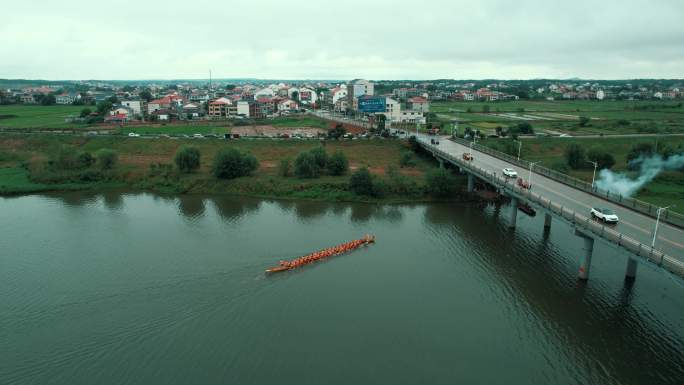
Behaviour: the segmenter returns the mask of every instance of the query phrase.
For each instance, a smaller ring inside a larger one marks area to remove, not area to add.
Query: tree
[[[590,118],[585,116],[580,116],[579,119],[579,126],[584,127],[585,127],[589,124],[590,120]]]
[[[293,91],[291,97],[292,100],[297,101],[299,100],[299,92],[297,91]]]
[[[100,168],[104,170],[108,170],[113,168],[116,165],[118,157],[117,153],[113,150],[109,149],[101,149],[96,153],[97,163]]]
[[[86,117],[92,113],[91,109],[89,108],[83,108],[80,113],[80,117],[82,118]]]
[[[328,137],[332,139],[338,139],[343,136],[346,132],[346,130],[342,124],[337,124],[334,128],[328,131]]]
[[[488,105],[483,105],[482,108],[482,112],[485,113],[489,113],[490,111],[490,106]]]
[[[566,161],[569,166],[574,169],[579,169],[585,166],[585,156],[584,149],[579,144],[573,143],[568,146],[565,151],[565,155]]]
[[[290,175],[291,163],[291,162],[290,158],[285,158],[280,160],[278,168],[278,174],[281,176],[286,177]]]
[[[361,168],[351,175],[349,182],[350,190],[356,194],[361,195],[366,195],[368,196],[373,195],[374,190],[372,177],[369,171],[366,167]]]
[[[628,164],[634,160],[640,157],[650,157],[654,152],[654,145],[649,142],[643,142],[641,143],[637,143],[632,146],[629,152],[626,157],[627,162]]]
[[[600,169],[605,169],[603,168],[609,169],[615,164],[615,160],[612,154],[603,150],[599,148],[591,148],[587,153],[587,160],[593,161],[597,163],[597,168]]]
[[[134,87],[130,85],[125,85],[122,89],[123,92],[131,92],[135,90],[135,87]]]
[[[225,87],[225,88],[227,91],[231,91],[236,88],[236,85],[232,84],[227,84]]]
[[[40,101],[41,105],[46,106],[51,105],[55,105],[56,103],[56,99],[54,95],[45,95]]]
[[[428,112],[426,115],[426,125],[429,126],[433,125],[433,124],[438,122],[437,116],[436,114],[432,112]]]
[[[112,96],[106,99],[106,100],[110,102],[112,105],[117,104],[119,103],[119,99],[115,96]]]
[[[148,102],[151,100],[152,100],[152,95],[150,90],[149,89],[145,89],[139,93],[139,97],[144,100]]]
[[[300,153],[295,160],[294,167],[294,171],[295,175],[301,178],[316,178],[320,176],[322,172],[323,168],[318,164],[315,154],[311,151],[305,151]]]
[[[175,153],[174,161],[179,170],[183,172],[191,172],[199,168],[200,164],[200,152],[198,148],[194,147],[187,146],[183,146]]]
[[[95,158],[88,152],[84,151],[77,153],[76,162],[77,168],[88,168],[94,164],[95,162]]]
[[[446,196],[455,191],[456,185],[456,181],[453,175],[445,168],[437,168],[429,171],[426,175],[426,188],[429,193],[436,196]]]
[[[212,170],[214,177],[222,179],[231,179],[249,175],[258,168],[258,161],[254,156],[248,153],[244,154],[233,148],[224,148],[218,152],[214,159]]]
[[[525,121],[519,123],[514,127],[514,131],[518,133],[525,134],[533,134],[534,130],[530,122]]]
[[[386,124],[386,116],[383,114],[378,114],[380,115],[376,115],[377,126],[377,130],[381,132],[384,130],[385,130]]]
[[[413,158],[413,154],[412,153],[408,151],[403,151],[400,157],[400,162],[399,160],[400,167],[411,167],[415,166],[415,162]]]
[[[324,169],[326,167],[328,159],[327,153],[326,153],[324,148],[320,146],[309,150],[309,151],[317,165],[320,169]]]
[[[343,152],[337,150],[331,155],[327,161],[327,165],[326,166],[329,174],[335,176],[346,174],[349,168],[347,158]]]
[[[99,115],[104,115],[106,114],[112,109],[113,105],[110,100],[105,100],[97,104],[96,109]]]

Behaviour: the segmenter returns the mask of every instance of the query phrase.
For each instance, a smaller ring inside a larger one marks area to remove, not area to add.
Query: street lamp
[[[518,152],[517,157],[518,162],[520,159],[521,149],[522,141],[516,140],[515,141],[519,143],[519,144]]]
[[[530,163],[528,182],[531,190],[532,184],[532,170],[535,164],[541,163],[541,161],[537,161],[537,162]]]
[[[594,165],[594,169],[592,179],[592,184],[591,182],[592,191],[594,188],[594,184],[596,171],[598,164],[597,162],[593,161],[587,161],[585,162],[590,163]]]
[[[657,235],[658,228],[659,222],[659,218],[661,214],[661,212],[671,207],[676,207],[676,205],[669,205],[671,206],[661,207],[657,209],[657,217],[653,233],[653,237],[651,245],[652,248],[654,248]]]

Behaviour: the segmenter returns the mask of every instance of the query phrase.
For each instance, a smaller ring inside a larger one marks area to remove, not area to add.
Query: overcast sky
[[[412,0],[336,0],[250,0],[80,1],[52,1],[23,0],[3,2],[0,29],[0,78],[59,79],[139,79],[206,78],[211,67],[215,78],[341,79],[360,78],[380,79],[491,78],[513,79],[578,77],[601,79],[644,78],[684,78],[684,0],[578,0],[566,1],[544,0]]]

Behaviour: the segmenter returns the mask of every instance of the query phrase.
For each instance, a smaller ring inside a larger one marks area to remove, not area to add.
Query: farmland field
[[[621,137],[617,138],[604,137],[600,138],[546,138],[526,139],[522,141],[521,158],[530,161],[542,161],[541,165],[551,168],[555,168],[560,164],[565,164],[565,149],[571,144],[578,144],[586,150],[597,148],[612,154],[616,162],[612,170],[618,172],[627,172],[627,155],[634,144],[639,143],[650,143],[654,145],[658,139],[658,149],[666,145],[674,149],[684,148],[684,137],[678,136],[668,136],[670,137],[626,138]],[[634,197],[653,204],[674,204],[678,205],[673,210],[684,214],[684,192],[682,188],[684,184],[684,171],[668,171],[662,173],[638,192]],[[479,143],[513,155],[517,152],[517,143],[512,143],[511,139],[485,139]],[[587,163],[587,167],[577,170],[568,169],[563,171],[572,176],[590,182],[593,174],[593,167]],[[637,175],[629,175],[633,178]]]
[[[594,134],[673,133],[684,133],[684,106],[678,101],[537,101],[520,100],[519,101],[485,102],[434,102],[431,106],[431,111],[437,114],[437,118],[443,125],[458,120],[463,128],[468,127],[490,133],[497,126],[505,127],[514,125],[522,121],[530,122],[537,132],[546,132],[554,135],[560,132],[575,134]],[[580,125],[580,117],[586,117],[591,119],[588,124]]]
[[[72,116],[78,116],[80,112],[86,106],[60,105],[45,106],[39,105],[2,105],[0,108],[0,128],[62,128],[83,127],[83,124],[65,123],[65,118]]]

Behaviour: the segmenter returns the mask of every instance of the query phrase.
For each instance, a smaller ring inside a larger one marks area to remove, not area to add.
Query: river
[[[635,285],[626,288],[623,279],[626,257],[617,249],[597,242],[589,282],[576,280],[581,243],[568,226],[554,221],[550,232],[543,231],[543,214],[533,218],[520,213],[516,230],[506,228],[506,207],[457,204],[378,205],[280,201],[224,196],[189,196],[167,197],[141,193],[73,193],[0,198],[0,384],[383,384],[680,384],[684,375],[684,282],[650,265],[640,264]],[[279,262],[368,234],[377,236],[376,244],[293,271],[267,277],[263,271]]]

